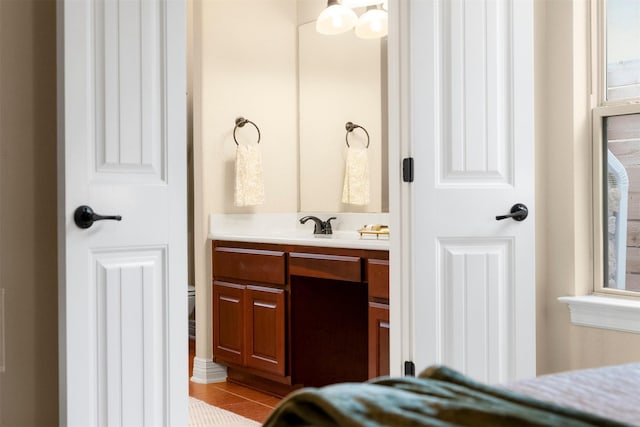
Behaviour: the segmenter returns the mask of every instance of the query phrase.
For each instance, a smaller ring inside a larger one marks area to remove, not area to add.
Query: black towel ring
[[[367,143],[366,148],[369,148],[370,142],[370,137],[366,129],[363,127],[357,124],[355,124],[351,122],[347,122],[345,126],[345,127],[347,131],[345,139],[346,139],[346,144],[349,148],[350,146],[348,139],[348,135],[355,129],[358,128],[362,129],[365,133],[367,137]]]
[[[236,131],[238,127],[242,128],[245,124],[249,123],[253,125],[257,131],[258,135],[257,144],[258,142],[259,145],[261,136],[260,131],[257,125],[253,122],[244,118],[245,117],[238,117],[235,121],[235,125],[233,133],[233,137],[236,144],[236,145],[240,145],[239,144],[236,138]]]

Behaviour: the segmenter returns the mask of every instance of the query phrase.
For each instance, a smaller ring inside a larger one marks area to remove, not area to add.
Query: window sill
[[[568,304],[572,323],[576,325],[636,333],[640,333],[640,301],[636,300],[595,295],[588,295],[584,296],[564,297],[557,298],[559,301]]]

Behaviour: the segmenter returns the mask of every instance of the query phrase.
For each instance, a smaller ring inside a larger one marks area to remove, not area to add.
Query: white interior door
[[[410,185],[410,201],[402,207],[410,210],[410,234],[402,236],[411,240],[411,271],[405,276],[414,278],[406,282],[404,310],[410,313],[402,325],[403,335],[412,345],[405,345],[405,360],[413,360],[418,371],[434,363],[446,364],[477,379],[494,383],[535,376],[534,158],[533,135],[533,5],[531,0],[415,0],[408,2],[409,11],[405,11],[409,37],[409,91],[410,153],[415,159],[415,182]],[[496,220],[496,215],[507,214],[516,202],[528,206],[529,214],[525,221]]]
[[[59,139],[60,375],[61,425],[82,426],[130,425],[135,426],[187,425],[188,374],[187,370],[186,155],[185,5],[183,0],[66,0],[58,2],[59,91]],[[123,220],[102,220],[83,230],[74,223],[75,209],[86,204],[100,214],[118,214]]]

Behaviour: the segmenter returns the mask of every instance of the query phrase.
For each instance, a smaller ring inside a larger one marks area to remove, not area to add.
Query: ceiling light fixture
[[[356,13],[351,9],[343,5],[338,4],[337,0],[328,0],[327,8],[320,14],[316,22],[316,29],[319,33],[328,35],[339,34],[348,31],[353,28],[358,20]]]
[[[369,6],[366,11],[358,20],[355,30],[356,37],[357,36],[364,39],[369,39],[380,38],[386,36],[388,32],[388,13],[384,10],[380,9],[375,6]]]

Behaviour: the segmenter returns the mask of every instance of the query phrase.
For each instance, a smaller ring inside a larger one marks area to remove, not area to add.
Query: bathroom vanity
[[[212,238],[212,271],[213,357],[215,362],[227,366],[228,380],[251,386],[281,396],[296,388],[304,386],[321,386],[337,382],[360,381],[389,373],[389,260],[387,242],[347,239],[314,239],[307,230],[304,238],[297,239],[278,236],[229,240]]]

